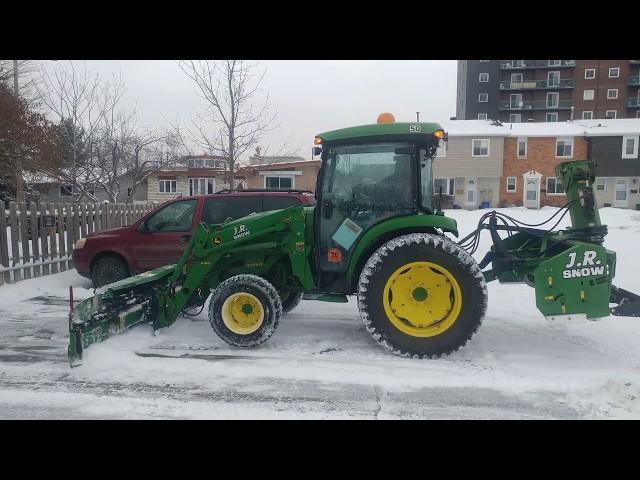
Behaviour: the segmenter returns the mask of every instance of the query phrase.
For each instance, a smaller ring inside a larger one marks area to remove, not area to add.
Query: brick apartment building
[[[560,122],[572,119],[640,118],[640,60],[459,60],[458,65],[458,82],[456,118],[461,120],[494,119],[510,123],[535,122]]]

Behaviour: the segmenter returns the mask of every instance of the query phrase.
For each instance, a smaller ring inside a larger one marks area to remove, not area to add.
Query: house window
[[[549,71],[548,74],[547,83],[547,87],[558,87],[560,84],[560,72],[558,71]]]
[[[585,69],[585,73],[584,78],[587,79],[594,79],[596,76],[596,69]]]
[[[523,74],[521,73],[512,73],[511,76],[511,84],[519,84],[523,82]]]
[[[163,179],[159,180],[159,192],[162,193],[176,193],[177,189],[177,180],[173,179],[174,180],[168,179]]]
[[[440,139],[439,144],[436,154],[436,158],[441,157],[446,157],[446,142]]]
[[[487,120],[488,116],[487,113],[478,113],[478,120]]]
[[[488,93],[480,93],[478,96],[478,102],[488,102]]]
[[[609,68],[609,78],[615,78],[619,77],[620,73],[620,68],[618,67],[612,67],[614,68]]]
[[[272,189],[276,189],[283,190],[290,189],[294,188],[294,176],[265,176],[265,188]]]
[[[521,68],[525,66],[524,61],[525,60],[512,60],[512,63],[513,67]]]
[[[557,138],[556,143],[556,157],[566,157],[571,158],[572,156],[573,139],[571,136],[566,138]]]
[[[607,92],[607,99],[617,99],[618,97],[618,89],[608,89]]]
[[[508,192],[512,193],[517,191],[517,185],[516,181],[517,181],[516,177],[507,177],[507,184],[506,188],[507,192]]]
[[[564,188],[559,178],[553,177],[547,177],[547,195],[562,195],[565,193]]]
[[[595,187],[596,187],[596,191],[606,191],[606,179],[603,177],[598,177],[600,178],[596,178]]]
[[[479,76],[479,82],[484,83],[489,82],[489,73],[480,73]]]
[[[472,139],[472,157],[485,157],[489,156],[489,139]]]
[[[479,60],[479,62],[483,63],[488,62],[490,62],[490,60]]]
[[[73,195],[72,192],[72,185],[60,185],[59,190],[59,196],[62,197],[70,197]]]
[[[519,137],[517,141],[517,155],[518,157],[523,158],[527,156],[527,138],[525,137]]]
[[[510,123],[521,123],[521,114],[510,114]]]
[[[547,108],[558,108],[559,104],[559,93],[557,92],[548,92],[547,95],[546,104]]]
[[[434,194],[439,195],[440,191],[441,187],[443,195],[448,195],[453,196],[455,191],[455,183],[454,178],[434,178],[433,182],[434,184]]]
[[[215,180],[212,178],[189,178],[189,195],[192,196],[211,194],[215,193],[214,192],[215,184]]]
[[[592,89],[588,89],[590,90],[584,90],[583,95],[583,100],[593,100],[594,98],[594,90]]]
[[[586,119],[588,120],[593,119],[593,111],[583,111],[582,114],[582,118],[583,120]]]
[[[556,112],[549,112],[551,113],[546,113],[546,119],[545,117],[546,122],[558,122],[558,113]]]
[[[636,136],[623,136],[622,151],[622,158],[638,158],[638,145],[640,137]]]
[[[548,66],[560,66],[561,64],[561,60],[548,60]]]
[[[617,110],[607,110],[605,114],[605,118],[610,119],[616,119],[617,117]]]

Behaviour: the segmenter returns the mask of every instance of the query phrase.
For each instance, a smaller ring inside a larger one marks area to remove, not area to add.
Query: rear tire
[[[378,343],[398,355],[420,358],[435,358],[452,353],[464,346],[479,328],[487,307],[487,293],[484,277],[475,260],[466,251],[443,236],[431,234],[408,234],[396,238],[384,244],[369,258],[360,275],[358,287],[358,305],[365,327]]]
[[[115,255],[105,255],[97,260],[92,267],[91,272],[91,277],[94,287],[98,288],[123,279],[129,277],[130,275],[128,266],[124,260]]]
[[[301,301],[303,297],[303,292],[295,292],[287,291],[280,294],[282,303],[283,313],[287,313],[291,311],[298,306]]]
[[[262,277],[247,274],[234,276],[221,283],[212,295],[209,307],[209,317],[212,328],[221,339],[232,346],[247,348],[254,347],[263,343],[275,332],[282,314],[282,304],[278,293],[274,286]]]

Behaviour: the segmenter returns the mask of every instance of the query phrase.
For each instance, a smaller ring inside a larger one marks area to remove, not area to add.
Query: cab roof
[[[321,138],[323,142],[333,142],[376,137],[383,139],[388,136],[390,140],[398,140],[400,139],[409,141],[415,137],[421,137],[422,140],[433,137],[433,133],[437,130],[443,130],[440,124],[433,122],[426,123],[422,122],[395,122],[393,123],[380,123],[357,126],[334,130],[318,134],[315,136]]]

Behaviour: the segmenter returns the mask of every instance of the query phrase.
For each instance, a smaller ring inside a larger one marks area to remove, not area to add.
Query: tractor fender
[[[350,258],[347,268],[347,278],[351,292],[358,283],[358,277],[363,266],[372,253],[384,243],[398,236],[410,233],[436,233],[436,229],[451,233],[458,238],[457,223],[454,219],[440,215],[412,215],[404,217],[397,217],[378,223],[368,230],[357,243]]]

